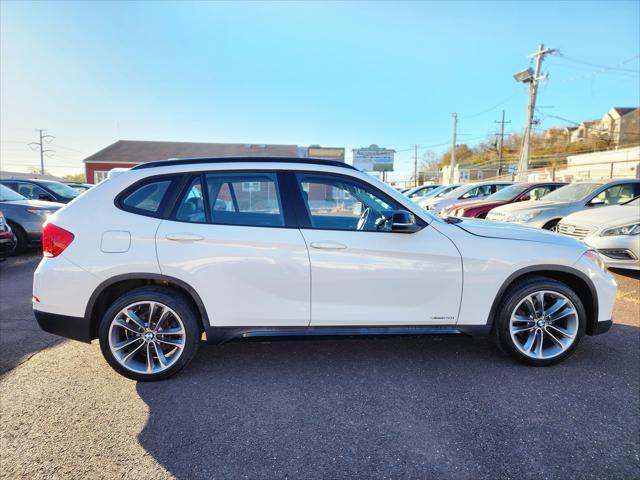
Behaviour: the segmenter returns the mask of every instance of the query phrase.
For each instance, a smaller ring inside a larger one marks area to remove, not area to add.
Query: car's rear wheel
[[[114,369],[128,378],[144,381],[164,379],[176,373],[187,365],[195,354],[199,344],[201,334],[196,312],[180,293],[158,287],[141,287],[119,297],[105,312],[99,328],[99,339],[102,352],[105,358]]]
[[[560,362],[573,354],[585,330],[586,322],[586,311],[580,299],[574,291],[562,282],[542,277],[532,277],[511,287],[504,296],[497,313],[495,333],[500,346],[511,355],[521,362],[536,366],[545,366]]]

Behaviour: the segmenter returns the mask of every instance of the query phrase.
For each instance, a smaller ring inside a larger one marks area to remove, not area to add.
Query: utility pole
[[[414,187],[418,187],[418,154],[417,152],[418,146],[416,143],[414,151]]]
[[[46,141],[48,143],[52,141],[55,137],[51,135],[42,135],[47,130],[41,129],[36,129],[39,133],[39,142],[32,142],[27,145],[33,149],[35,147],[39,148],[40,154],[40,168],[42,176],[45,174],[44,163],[44,155],[48,153],[55,154],[55,151],[50,149],[44,149],[43,141]]]
[[[532,77],[525,81],[529,83],[529,97],[526,123],[521,151],[519,169],[519,181],[526,181],[528,173],[531,133],[536,102],[538,85],[539,80],[546,78],[546,76],[541,76],[541,67],[544,56],[558,51],[556,49],[544,48],[544,44],[540,44],[538,51],[529,55],[529,58],[535,58],[536,63],[534,72]]]
[[[458,115],[455,111],[452,115],[453,117],[453,130],[452,147],[450,163],[450,167],[449,184],[454,184],[454,171],[456,159],[455,153],[456,147],[457,123],[458,119]]]
[[[493,121],[496,123],[500,123],[501,127],[498,146],[498,176],[502,176],[502,165],[503,155],[504,133],[504,129],[505,123],[511,123],[511,121],[505,121],[505,112],[506,111],[502,110],[502,116],[501,121]]]

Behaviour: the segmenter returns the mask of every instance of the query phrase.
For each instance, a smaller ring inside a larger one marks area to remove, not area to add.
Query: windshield
[[[580,200],[584,198],[593,192],[601,186],[601,184],[593,183],[577,183],[562,187],[544,196],[543,201],[556,202],[572,202]]]
[[[42,182],[42,185],[49,189],[61,197],[67,199],[71,199],[77,197],[80,193],[67,185],[55,182]]]
[[[453,190],[459,187],[459,185],[446,185],[439,187],[431,191],[427,196],[433,198],[440,198],[446,195]]]
[[[529,188],[527,185],[516,185],[518,184],[506,187],[495,193],[487,197],[485,200],[490,201],[496,200],[500,201],[505,200],[510,200],[518,195],[522,193]]]
[[[430,185],[428,186],[420,186],[406,192],[406,195],[410,198],[421,197],[425,196],[431,192],[438,188],[438,186],[436,185]]]
[[[0,201],[14,201],[25,200],[27,198],[14,191],[4,185],[0,185]]]
[[[450,198],[457,198],[465,193],[477,185],[475,184],[467,184],[458,187],[445,194],[438,195],[439,197]]]

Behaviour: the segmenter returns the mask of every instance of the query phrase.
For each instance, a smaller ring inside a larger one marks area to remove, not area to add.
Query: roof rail
[[[356,170],[358,169],[344,162],[332,160],[316,159],[288,157],[204,157],[200,158],[189,158],[173,159],[154,161],[138,164],[131,169],[136,170],[159,167],[181,165],[200,164],[215,163],[238,163],[242,162],[261,163],[306,163],[346,168]]]

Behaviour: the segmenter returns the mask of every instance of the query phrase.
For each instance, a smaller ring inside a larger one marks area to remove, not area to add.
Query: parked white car
[[[558,233],[577,238],[600,252],[606,265],[610,267],[627,269],[640,270],[640,196],[624,204],[596,209],[585,210],[571,214],[561,220],[558,226]]]
[[[33,307],[39,325],[46,331],[88,342],[97,338],[106,361],[121,374],[137,380],[163,379],[177,372],[192,360],[204,331],[208,342],[216,344],[243,337],[320,335],[465,333],[494,335],[503,349],[522,362],[537,366],[553,364],[571,356],[584,333],[592,335],[608,331],[617,287],[613,277],[605,270],[599,255],[579,241],[543,231],[479,221],[443,220],[424,211],[395,189],[341,162],[291,159],[191,159],[145,163],[105,180],[51,216],[43,230],[43,258],[34,274]]]
[[[489,196],[505,187],[513,184],[513,182],[499,181],[490,181],[486,182],[481,182],[465,184],[453,190],[447,194],[441,197],[431,199],[421,203],[422,207],[437,215],[445,216],[447,208],[459,204],[467,202],[480,200]]]

